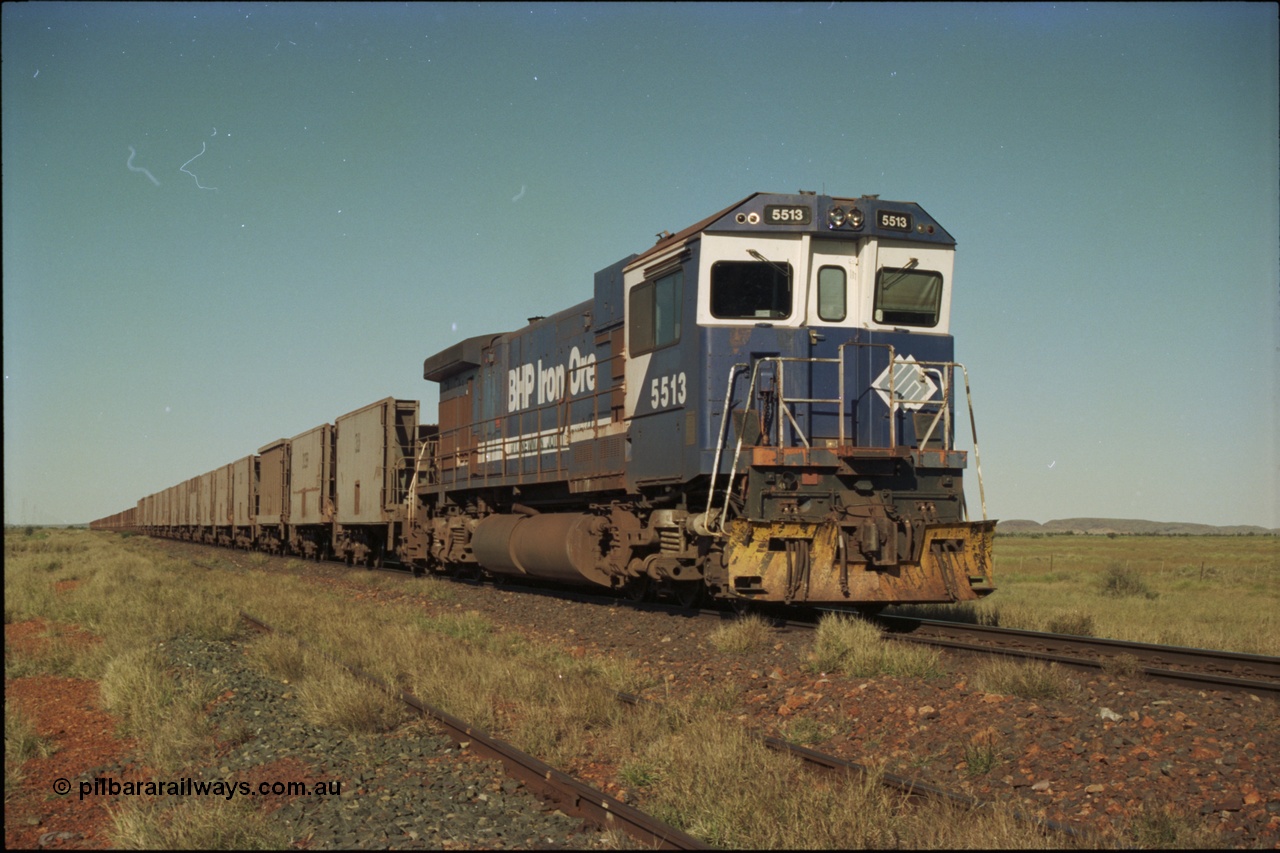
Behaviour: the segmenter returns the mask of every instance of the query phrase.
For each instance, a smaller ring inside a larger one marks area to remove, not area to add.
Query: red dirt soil
[[[29,718],[37,734],[50,740],[55,750],[49,757],[33,756],[23,766],[23,779],[5,802],[5,846],[9,849],[93,849],[111,846],[106,833],[110,825],[110,807],[115,798],[79,795],[79,777],[95,769],[125,763],[136,747],[133,741],[116,737],[117,720],[101,709],[98,683],[89,680],[43,675],[6,681],[5,702]],[[39,650],[51,631],[60,634],[64,642],[92,644],[100,640],[74,626],[52,625],[41,620],[5,625],[5,648]],[[128,773],[115,779],[120,782],[150,777],[144,767],[130,767]],[[54,783],[61,778],[70,782],[70,792],[62,796],[54,793]]]

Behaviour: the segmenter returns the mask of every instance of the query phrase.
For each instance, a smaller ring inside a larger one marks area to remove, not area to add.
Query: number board
[[[812,209],[802,205],[765,205],[764,210],[764,221],[768,224],[808,225],[812,222]]]
[[[883,210],[878,211],[877,223],[880,229],[906,232],[910,232],[912,228],[911,216],[909,214]]]

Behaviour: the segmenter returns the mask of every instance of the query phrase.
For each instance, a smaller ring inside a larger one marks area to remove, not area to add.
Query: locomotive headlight
[[[828,217],[828,222],[829,228],[839,228],[845,223],[846,219],[845,211],[840,207],[835,207],[829,210]]]
[[[850,225],[854,228],[862,228],[864,217],[862,211],[856,207],[851,209],[849,216]]]

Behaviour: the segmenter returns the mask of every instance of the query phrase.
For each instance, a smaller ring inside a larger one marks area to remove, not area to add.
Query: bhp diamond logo
[[[891,364],[893,375],[893,391],[899,405],[907,409],[918,410],[938,392],[938,386],[922,366],[917,364],[913,356],[908,356],[904,359],[898,358]],[[886,404],[890,404],[890,367],[888,366],[872,383],[871,387],[876,390]]]

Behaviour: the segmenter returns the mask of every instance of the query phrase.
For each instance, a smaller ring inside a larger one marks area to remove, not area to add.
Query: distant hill
[[[1035,521],[1018,519],[998,521],[997,532],[1016,535],[1039,534],[1062,534],[1105,535],[1109,534],[1140,535],[1280,535],[1280,530],[1251,525],[1218,526],[1194,523],[1174,522],[1160,522],[1136,519],[1080,518],[1052,520],[1042,524]]]

